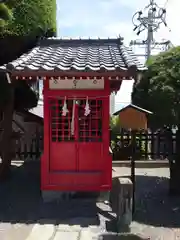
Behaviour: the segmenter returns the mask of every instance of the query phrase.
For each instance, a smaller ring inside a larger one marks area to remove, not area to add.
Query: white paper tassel
[[[62,110],[62,116],[66,116],[69,111],[67,108],[66,98],[65,96],[64,103]]]
[[[88,99],[88,97],[86,97],[86,101],[85,110],[84,116],[88,116],[90,113],[90,109]]]
[[[75,135],[74,134],[75,126],[74,128],[75,124],[75,110],[76,100],[73,100],[73,105],[72,114],[71,127],[71,135]]]

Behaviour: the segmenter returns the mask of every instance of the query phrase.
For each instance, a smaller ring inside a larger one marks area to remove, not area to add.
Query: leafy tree
[[[2,32],[7,23],[12,17],[12,13],[10,9],[4,4],[6,3],[0,3],[0,31]]]
[[[19,0],[17,1],[13,0],[9,0],[8,2],[7,0],[7,5],[12,8],[13,16],[13,17],[9,22],[5,30],[13,35],[23,36],[24,35],[38,34],[41,29],[45,33],[47,30],[51,30],[54,34],[56,31],[56,0]]]
[[[50,37],[56,34],[56,0],[7,0],[0,3],[0,65],[3,65],[17,58],[23,53],[28,51],[36,45],[38,40],[43,37]],[[0,167],[0,178],[6,177],[10,171],[11,156],[10,151],[10,145],[12,134],[12,121],[13,111],[16,110],[29,109],[36,106],[38,99],[36,93],[31,90],[31,83],[37,80],[35,78],[30,82],[17,80],[9,84],[5,73],[0,72],[0,111],[2,118],[0,124],[0,128],[3,129],[0,139],[0,150],[2,158],[2,163]]]
[[[174,164],[170,163],[171,171],[171,189],[175,193],[180,193],[179,180],[180,182],[180,148],[179,150],[180,142],[180,47],[174,47],[168,51],[160,54],[154,57],[151,57],[147,63],[148,69],[139,83],[138,82],[134,88],[132,96],[133,103],[150,110],[154,113],[149,119],[149,126],[154,129],[164,128],[165,127],[170,129],[174,126],[178,127],[177,142],[177,152],[175,162]]]

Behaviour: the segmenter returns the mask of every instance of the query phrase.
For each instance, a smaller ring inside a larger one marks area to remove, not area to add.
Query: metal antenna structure
[[[133,15],[132,20],[134,27],[133,31],[135,31],[137,35],[140,35],[143,31],[147,31],[147,37],[145,40],[141,41],[131,41],[130,43],[131,47],[133,45],[142,45],[146,48],[144,56],[148,59],[151,54],[152,46],[156,47],[158,45],[165,45],[169,46],[170,42],[171,41],[166,41],[159,43],[155,41],[154,37],[154,33],[158,31],[160,27],[161,24],[164,24],[165,27],[167,27],[166,18],[166,10],[165,8],[161,8],[156,4],[154,0],[150,0],[150,3],[145,7],[143,11],[138,11]]]

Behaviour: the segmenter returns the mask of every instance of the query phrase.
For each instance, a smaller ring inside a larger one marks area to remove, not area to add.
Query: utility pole
[[[158,31],[162,22],[167,28],[166,17],[166,9],[164,8],[160,8],[156,3],[154,0],[150,0],[149,4],[145,7],[143,11],[137,11],[133,16],[132,20],[134,27],[133,31],[137,31],[137,35],[140,35],[142,31],[147,31],[147,36],[145,40],[141,41],[133,40],[130,42],[130,46],[135,46],[137,45],[145,47],[145,53],[140,55],[146,57],[146,59],[147,59],[151,56],[151,49],[164,46],[166,51],[171,45],[170,41],[168,41],[156,42],[154,38],[154,33]]]
[[[148,23],[147,21],[148,27],[147,42],[147,57],[148,59],[151,54],[151,43],[153,40],[153,27],[152,29],[153,24],[154,14],[153,14],[154,12],[150,9],[148,12]],[[153,4],[153,0],[149,3],[152,4]]]

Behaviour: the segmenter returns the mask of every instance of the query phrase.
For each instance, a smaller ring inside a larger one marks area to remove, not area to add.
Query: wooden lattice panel
[[[86,103],[86,100],[80,100],[79,102],[78,112],[79,122],[78,120],[79,132],[79,141],[84,142],[101,142],[102,140],[102,100],[89,100],[90,114],[87,116],[84,115],[84,111]]]
[[[52,101],[51,99],[49,103],[50,105],[50,110],[51,128],[51,138],[52,142],[70,141],[74,141],[75,140],[71,133],[71,124],[72,114],[73,100],[68,100],[67,102],[68,114],[67,112],[66,116],[62,116],[62,109],[64,104],[64,100],[54,99]]]
[[[88,100],[90,111],[89,116],[85,116],[86,99],[80,99],[76,100],[76,104],[74,118],[74,125],[75,131],[72,135],[72,121],[73,99],[67,99],[66,101],[68,112],[66,116],[62,116],[62,109],[64,104],[64,100],[54,99],[49,102],[50,106],[51,132],[51,138],[52,142],[72,141],[89,142],[102,142],[102,100]]]

